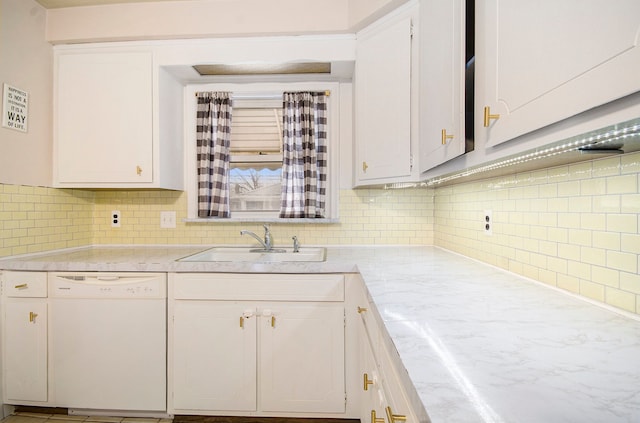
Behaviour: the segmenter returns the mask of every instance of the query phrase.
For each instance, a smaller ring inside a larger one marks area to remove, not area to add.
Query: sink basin
[[[298,252],[293,252],[292,248],[283,249],[275,248],[271,251],[267,251],[253,247],[214,247],[177,260],[181,262],[256,262],[269,263],[292,262],[321,262],[326,260],[326,248],[322,247],[301,247]]]

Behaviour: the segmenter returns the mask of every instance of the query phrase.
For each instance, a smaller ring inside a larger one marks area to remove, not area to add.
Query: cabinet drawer
[[[227,274],[206,273],[202,274],[173,274],[169,276],[172,283],[171,293],[174,299],[208,299],[241,301],[246,300],[286,301],[344,301],[344,276],[339,274]]]
[[[43,297],[41,298],[47,297],[47,272],[32,272],[10,271],[3,271],[2,276],[3,292],[6,297]]]

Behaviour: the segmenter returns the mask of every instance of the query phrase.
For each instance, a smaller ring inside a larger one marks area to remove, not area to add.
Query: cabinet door
[[[260,319],[260,350],[259,360],[261,372],[260,384],[261,406],[262,411],[283,412],[328,412],[343,413],[345,409],[344,331],[344,307],[342,303],[309,303],[305,304],[275,303],[271,306],[264,305]]]
[[[361,326],[360,340],[359,345],[360,349],[359,354],[360,370],[360,374],[362,382],[361,391],[361,422],[366,423],[384,423],[386,401],[381,384],[381,380],[376,361],[372,348],[372,341],[367,332],[366,327]]]
[[[420,130],[420,172],[423,172],[465,153],[464,109],[465,93],[465,48],[464,44],[465,24],[465,9],[464,0],[432,0],[421,3],[420,14]]]
[[[57,58],[57,75],[55,125],[56,183],[135,183],[152,182],[152,55],[145,52],[129,52],[125,53],[88,53],[60,54]]]
[[[636,0],[620,0],[613,3],[607,0],[594,0],[586,2],[581,0],[544,0],[533,2],[516,2],[489,0],[477,3],[476,81],[478,105],[476,109],[476,139],[484,138],[486,146],[493,146],[640,90],[640,46],[637,41],[640,27],[640,3]],[[499,115],[498,119],[491,119],[489,127],[483,127],[483,106],[489,106],[489,115]]]
[[[386,401],[385,413],[388,423],[404,422],[409,423],[416,423],[420,421],[412,408],[406,392],[404,388],[404,383],[395,366],[400,360],[391,342],[380,349],[380,365],[382,390]],[[404,372],[406,379],[406,369]]]
[[[255,307],[242,303],[218,301],[175,301],[173,328],[173,370],[174,374],[173,391],[174,408],[182,410],[211,410],[256,411],[256,328]]]
[[[355,87],[355,126],[356,154],[355,166],[356,184],[370,183],[380,179],[391,178],[410,177],[412,172],[411,127],[411,19],[408,17],[387,25],[380,29],[376,28],[358,34],[354,83]]]
[[[10,299],[5,302],[4,335],[4,358],[5,398],[8,403],[15,403],[21,401],[47,401],[47,304],[45,299]]]

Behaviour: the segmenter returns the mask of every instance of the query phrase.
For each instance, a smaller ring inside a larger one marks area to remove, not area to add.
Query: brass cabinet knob
[[[357,312],[360,313],[362,313],[368,311],[368,309],[367,308],[358,306],[357,308]]]
[[[29,321],[30,323],[34,323],[38,314],[34,313],[35,312],[30,312],[29,315]]]
[[[362,168],[363,172],[367,173],[366,172],[367,170],[369,166],[368,166],[366,162],[363,162],[362,164]]]
[[[140,166],[136,166],[136,172],[138,176],[141,176],[142,172],[142,168]]]

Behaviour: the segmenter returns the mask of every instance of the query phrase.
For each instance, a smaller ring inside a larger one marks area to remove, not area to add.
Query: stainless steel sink
[[[326,260],[326,248],[322,247],[301,247],[296,253],[290,248],[283,249],[275,248],[269,251],[252,247],[214,247],[177,260],[181,262],[264,262],[270,263],[289,262],[321,262]]]

